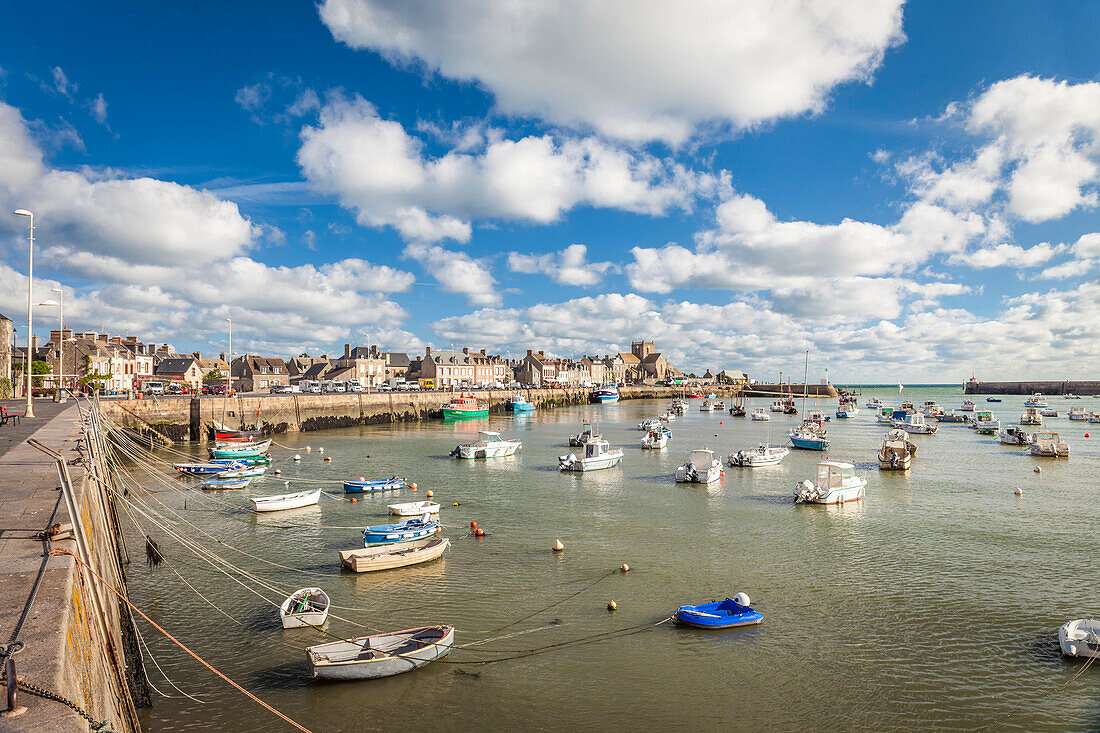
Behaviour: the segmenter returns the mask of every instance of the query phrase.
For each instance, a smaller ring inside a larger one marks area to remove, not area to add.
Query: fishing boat
[[[244,479],[220,479],[216,478],[204,481],[201,485],[201,489],[216,490],[229,490],[242,489],[247,487],[251,480],[246,478]]]
[[[454,627],[441,625],[418,628],[327,643],[306,648],[307,658],[312,676],[319,679],[354,680],[383,678],[415,670],[449,654],[453,643]]]
[[[1000,443],[1008,445],[1029,445],[1032,441],[1032,436],[1017,426],[1007,426],[999,431],[998,435]]]
[[[1100,423],[1100,412],[1094,412],[1089,415],[1088,420],[1089,423]]]
[[[722,411],[726,409],[725,401],[721,400],[718,400],[713,403],[714,411]]]
[[[893,408],[884,406],[879,409],[876,416],[876,422],[887,424],[892,424],[894,410]]]
[[[1043,426],[1043,418],[1039,408],[1032,406],[1030,407],[1026,407],[1019,421],[1019,425],[1032,425]]]
[[[866,480],[856,475],[854,464],[832,461],[823,461],[817,464],[817,474],[814,480],[803,480],[796,485],[794,503],[839,504],[863,499]]]
[[[700,405],[699,410],[702,412],[710,412],[714,411],[715,407],[713,403],[709,399],[705,399]]]
[[[271,512],[299,508],[318,504],[321,489],[315,489],[286,494],[263,497],[249,497],[252,510],[256,512]]]
[[[771,446],[766,443],[761,443],[756,449],[743,449],[729,455],[728,462],[731,467],[751,467],[749,468],[777,465],[789,454],[790,450],[783,446]]]
[[[1074,421],[1083,421],[1087,420],[1088,415],[1084,406],[1080,405],[1074,405],[1071,409],[1068,415],[1069,420]]]
[[[793,428],[788,432],[788,437],[793,446],[800,449],[822,451],[827,450],[831,443],[827,438],[827,432],[816,423],[804,421],[801,425]]]
[[[578,458],[574,453],[559,457],[559,470],[563,471],[582,472],[612,468],[620,463],[624,455],[621,449],[611,450],[607,441],[600,439],[591,439],[583,447],[585,448],[584,455]]]
[[[208,463],[184,463],[174,464],[174,468],[177,472],[190,475],[217,474],[233,468],[243,468],[248,465],[243,462],[234,462],[226,463],[210,462]]]
[[[818,410],[813,410],[808,413],[804,422],[807,422],[815,425],[823,429],[825,428],[825,424],[830,421],[830,417],[822,411]]]
[[[1048,407],[1046,408],[1040,408],[1040,415],[1045,418],[1052,417],[1058,417],[1059,415],[1057,410],[1053,408]]]
[[[841,404],[836,411],[835,414],[838,419],[848,419],[856,417],[858,414],[858,409],[853,403],[847,402]]]
[[[671,405],[671,409],[675,412],[682,415],[686,413],[689,407],[689,403],[683,399],[675,399]]]
[[[488,406],[479,404],[474,396],[462,395],[454,398],[442,408],[444,419],[460,419],[484,417],[488,416]]]
[[[994,419],[994,420],[978,424],[975,429],[979,434],[986,435],[993,435],[997,433],[1001,427],[999,419]]]
[[[987,397],[986,400],[987,403],[999,403],[1003,401],[1001,398],[991,397]]]
[[[705,395],[699,392],[692,392],[687,395],[688,398],[692,399],[699,398],[703,398],[704,396]]]
[[[583,447],[590,441],[602,439],[602,435],[594,430],[587,420],[584,420],[582,424],[582,430],[579,434],[570,436],[567,443],[572,447]]]
[[[643,449],[660,449],[666,447],[671,437],[671,432],[663,428],[651,430],[641,439],[641,445]]]
[[[744,593],[738,593],[732,598],[727,598],[723,601],[679,607],[672,616],[677,622],[699,628],[724,629],[760,624],[764,616],[749,606],[750,600]]]
[[[272,442],[272,438],[261,440],[235,441],[221,442],[220,440],[215,442],[214,448],[220,450],[264,453],[268,451]]]
[[[770,421],[770,416],[766,410],[762,407],[757,407],[752,409],[751,420],[758,421]]]
[[[637,429],[643,431],[647,431],[659,429],[664,426],[660,418],[647,418],[637,424]]]
[[[918,413],[906,414],[896,410],[894,414],[893,427],[901,429],[910,434],[927,435],[935,435],[938,431],[938,425],[932,424],[928,422],[923,414]]]
[[[435,537],[413,541],[368,548],[340,551],[339,556],[342,567],[357,573],[382,571],[415,565],[437,559],[448,549],[450,543],[448,538]]]
[[[225,479],[242,478],[250,478],[263,476],[267,469],[262,466],[246,466],[241,468],[227,469],[215,475],[219,478]]]
[[[906,412],[910,414],[915,413],[916,409],[912,401],[903,401],[900,405],[898,409]]]
[[[388,479],[376,480],[366,480],[361,477],[357,480],[345,480],[343,483],[343,490],[345,494],[354,493],[370,493],[397,490],[410,486],[404,477],[394,476]]]
[[[307,627],[318,627],[324,625],[327,620],[330,604],[330,597],[321,588],[302,588],[291,594],[281,605],[279,611],[283,629]]]
[[[944,411],[941,409],[935,400],[924,401],[919,411],[926,417],[934,417]]]
[[[867,409],[879,410],[884,406],[880,400],[876,397],[871,397],[865,405]]]
[[[507,404],[508,410],[514,413],[518,413],[531,412],[536,410],[536,405],[528,400],[524,395],[518,393],[511,398]]]
[[[214,436],[216,442],[248,442],[256,440],[261,437],[260,431],[238,431],[215,429]]]
[[[960,408],[960,411],[965,412],[973,412],[975,409],[975,404],[973,400],[968,399],[964,399]],[[991,398],[986,400],[989,401],[995,401]]]
[[[993,412],[986,410],[979,410],[974,413],[969,422],[969,427],[976,430],[981,424],[988,423],[995,421],[999,422]]]
[[[485,431],[479,431],[480,440],[475,443],[459,445],[451,452],[451,456],[462,459],[486,459],[506,457],[513,455],[522,447],[522,442],[514,440],[504,440],[499,432]]]
[[[430,501],[419,501],[415,502],[398,503],[388,505],[388,509],[392,515],[404,517],[412,517],[421,516],[426,513],[429,514],[438,514],[440,510],[440,504]]]
[[[782,413],[786,410],[786,405],[785,400],[774,400],[769,407],[769,411],[777,413]]]
[[[1047,407],[1047,402],[1042,393],[1035,393],[1025,401],[1023,406],[1027,407]]]
[[[706,449],[697,449],[690,452],[686,463],[677,469],[675,476],[677,482],[699,483],[708,484],[720,479],[723,474],[721,461],[716,458],[713,451]]]
[[[745,417],[747,413],[743,405],[739,404],[734,404],[729,410],[729,414],[734,417]]]
[[[590,401],[601,404],[614,403],[618,401],[620,396],[617,386],[608,384],[598,388],[591,393]]]
[[[1073,657],[1100,658],[1100,621],[1089,619],[1078,619],[1068,622],[1060,627],[1058,634],[1059,645],[1063,655]]]
[[[663,421],[668,422],[676,421],[677,413],[671,410],[669,410],[662,414],[660,417]]]
[[[907,432],[901,429],[894,429],[886,434],[878,455],[879,466],[880,470],[910,470],[912,459],[917,450],[917,446],[909,441],[909,436]]]
[[[1061,440],[1059,434],[1054,432],[1038,432],[1033,435],[1032,440],[1029,445],[1029,450],[1031,455],[1039,457],[1069,457],[1070,451],[1069,444]]]
[[[942,412],[935,416],[936,422],[947,423],[966,424],[970,421],[967,416],[960,414]]]
[[[370,526],[363,530],[364,546],[368,547],[422,539],[430,536],[439,532],[441,528],[438,519],[433,520],[430,513],[425,512],[422,516],[394,524]]]

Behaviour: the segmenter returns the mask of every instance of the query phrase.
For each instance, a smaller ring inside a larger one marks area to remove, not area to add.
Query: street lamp
[[[29,372],[33,362],[33,355],[31,354],[32,342],[33,272],[34,217],[33,213],[25,209],[18,209],[13,212],[14,215],[29,217],[29,256],[28,279],[28,294],[27,335],[28,342],[26,384],[26,399],[25,416],[29,418],[35,417],[33,407],[33,390]]]
[[[227,365],[228,367],[228,379],[226,393],[227,398],[232,391],[232,363],[233,359],[232,344],[232,323],[231,318],[228,317],[224,319],[229,325],[229,349]]]
[[[63,349],[66,342],[63,325],[63,290],[59,288],[54,288],[50,291],[59,294],[59,301],[52,300],[48,300],[35,304],[39,307],[59,307],[59,325],[58,348],[58,366],[57,383],[58,391],[57,395],[59,399],[63,399],[64,382]]]

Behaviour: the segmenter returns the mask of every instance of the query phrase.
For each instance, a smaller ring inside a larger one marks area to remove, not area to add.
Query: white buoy
[[[309,446],[307,445],[305,449],[307,453],[311,452],[311,446]]]
[[[1036,466],[1034,469],[1034,472],[1037,473],[1041,473],[1042,471],[1041,467]]]
[[[289,487],[290,483],[288,480],[283,482],[285,487]]]
[[[276,476],[277,475],[281,475],[281,469],[276,468],[274,472]]]
[[[613,600],[612,600],[607,604],[607,608],[609,611],[613,611],[617,609],[617,603]]]
[[[1017,496],[1022,496],[1023,492],[1021,488],[1017,487],[1016,489],[1015,487],[1014,494]]]
[[[625,573],[629,572],[630,568],[628,564],[624,563],[620,565],[619,569],[621,573]]]
[[[324,453],[324,449],[323,447],[319,447],[319,449],[318,449],[320,453]]]
[[[293,457],[293,460],[296,461],[301,461],[302,459],[300,455],[299,454],[295,454]]]
[[[561,539],[556,539],[552,546],[552,551],[559,552],[564,550],[564,544],[559,540]]]
[[[358,481],[362,482],[366,480],[365,479],[363,476],[359,476],[361,477],[358,477]]]
[[[732,599],[739,604],[748,607],[750,604],[750,599],[748,595],[743,592],[738,592]]]

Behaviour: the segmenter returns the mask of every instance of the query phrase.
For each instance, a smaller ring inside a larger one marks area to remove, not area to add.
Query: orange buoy
[[[470,522],[470,526],[472,529],[476,529],[477,527],[477,523],[476,521],[472,521]]]
[[[417,484],[414,482],[410,484],[411,489],[415,491],[416,489],[417,491]]]
[[[322,460],[326,462],[331,461],[331,457],[327,456],[325,456]]]
[[[483,529],[479,528],[475,531],[475,535],[479,537],[484,536],[485,533]]]
[[[432,491],[430,490],[429,489],[426,493],[426,497],[428,498],[432,498],[434,495]]]
[[[352,498],[350,499],[351,503],[357,503],[357,498]]]

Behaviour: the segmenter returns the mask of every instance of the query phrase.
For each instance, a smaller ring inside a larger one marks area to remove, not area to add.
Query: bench
[[[0,425],[5,425],[11,422],[18,424],[24,414],[20,413],[11,413],[6,406],[0,406]]]

